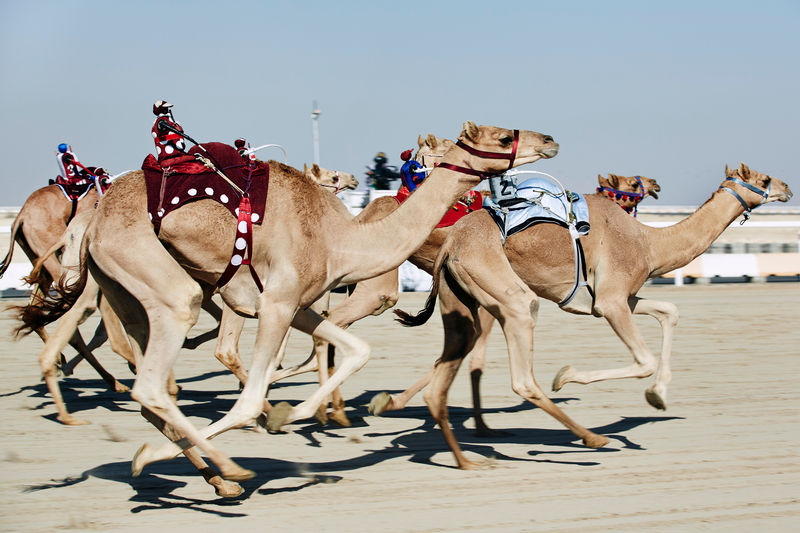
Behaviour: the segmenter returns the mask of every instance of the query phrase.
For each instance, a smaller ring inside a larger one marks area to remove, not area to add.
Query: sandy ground
[[[130,476],[130,459],[144,441],[159,445],[164,439],[144,421],[128,394],[111,394],[86,363],[61,383],[71,412],[93,424],[70,428],[58,424],[34,359],[41,342],[33,336],[14,343],[10,313],[0,315],[3,370],[0,405],[5,428],[0,439],[0,530],[9,531],[111,530],[116,531],[221,531],[246,528],[262,531],[432,532],[437,531],[550,532],[621,531],[796,531],[800,518],[800,460],[796,444],[800,435],[797,377],[800,373],[800,284],[645,287],[643,296],[676,302],[681,312],[673,350],[673,376],[667,412],[657,412],[645,403],[643,392],[651,379],[567,386],[552,397],[577,421],[612,438],[604,450],[587,449],[552,418],[520,400],[510,389],[504,342],[499,326],[493,332],[483,387],[488,424],[511,435],[487,439],[473,436],[467,375],[463,368],[449,399],[455,432],[470,458],[486,462],[484,469],[459,472],[419,395],[407,410],[374,418],[365,407],[377,391],[401,391],[425,371],[440,351],[442,336],[439,318],[413,331],[392,323],[390,314],[366,319],[351,329],[373,345],[372,361],[343,386],[353,427],[321,426],[312,421],[294,424],[287,435],[266,435],[243,429],[224,434],[215,441],[240,464],[257,472],[257,477],[244,483],[245,495],[235,500],[218,499],[184,458],[149,466],[138,479]],[[543,305],[537,330],[537,375],[547,388],[556,371],[567,363],[586,370],[629,365],[630,355],[603,320],[567,315],[548,302]],[[198,426],[219,418],[236,400],[237,383],[214,359],[212,345],[181,355],[176,372],[183,388],[179,404]],[[297,402],[311,394],[314,378],[308,374],[275,387],[269,398]],[[105,346],[97,353],[116,376],[131,385],[131,374]],[[636,318],[653,351],[660,347],[659,329],[653,319]],[[309,352],[309,339],[295,333],[286,359],[297,362]],[[421,307],[425,294],[403,294],[399,307],[415,311]],[[254,323],[249,324],[241,345],[247,354],[254,340]],[[211,328],[212,320],[204,314],[197,329]],[[82,329],[92,332],[94,317]]]

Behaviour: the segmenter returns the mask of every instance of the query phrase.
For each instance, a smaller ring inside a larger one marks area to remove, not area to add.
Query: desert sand
[[[800,283],[646,287],[640,295],[676,303],[682,315],[675,336],[668,411],[658,412],[645,403],[644,391],[652,379],[611,381],[583,386],[570,383],[551,397],[575,419],[612,440],[603,450],[586,449],[561,425],[511,392],[503,336],[498,325],[493,332],[482,386],[487,423],[508,435],[485,439],[473,436],[466,362],[449,398],[452,422],[468,457],[486,464],[477,471],[459,471],[419,395],[406,410],[372,417],[365,406],[376,392],[402,390],[425,372],[439,354],[443,337],[438,316],[422,328],[406,329],[392,322],[391,312],[359,322],[351,329],[373,346],[372,360],[342,387],[353,427],[321,426],[312,420],[293,423],[288,434],[270,435],[244,429],[228,432],[214,441],[240,464],[257,472],[239,499],[219,499],[184,458],[148,466],[138,479],[130,476],[130,461],[140,444],[165,440],[140,415],[129,394],[112,394],[86,363],[61,381],[69,410],[92,425],[68,427],[59,424],[35,360],[42,343],[33,335],[16,343],[11,336],[14,319],[5,310],[0,315],[0,348],[3,366],[0,407],[5,426],[0,441],[0,528],[4,531],[263,531],[422,532],[465,531],[517,532],[656,531],[795,532],[800,521],[800,408]],[[626,366],[632,358],[604,320],[570,315],[544,302],[536,332],[536,376],[546,390],[558,369],[569,363],[582,370]],[[198,426],[219,418],[237,398],[237,381],[214,359],[212,342],[182,354],[175,372],[182,387],[179,404]],[[270,393],[270,400],[301,401],[313,391],[315,376],[310,374],[279,383]],[[134,379],[121,359],[103,346],[97,355],[117,378],[130,386]],[[286,361],[298,362],[310,351],[310,338],[294,333]],[[654,319],[636,318],[653,351],[660,349],[660,331]],[[398,307],[415,312],[422,306],[426,293],[403,293]],[[249,322],[240,348],[248,361],[254,338],[254,321]],[[204,313],[195,331],[211,329],[214,321]],[[93,316],[81,329],[89,337],[98,319]]]

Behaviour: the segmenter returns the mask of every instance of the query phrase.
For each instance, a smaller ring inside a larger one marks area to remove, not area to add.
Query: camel
[[[99,287],[90,277],[80,297],[67,314],[63,316],[54,333],[48,339],[38,357],[43,376],[57,409],[57,419],[65,425],[84,425],[90,422],[75,418],[68,412],[58,385],[56,369],[52,363],[53,359],[76,333],[78,327],[100,306],[104,324],[103,335],[109,337],[113,349],[127,359],[133,371],[135,367],[134,356],[118,318],[100,295]],[[55,278],[63,277],[62,282],[68,283],[74,280],[76,270],[79,264],[80,243],[94,213],[94,209],[86,209],[79,212],[49,249],[36,259],[29,279],[36,285],[48,286],[54,274],[46,269],[59,253],[58,263],[60,272]],[[352,174],[333,171],[315,165],[305,168],[305,175],[324,187],[340,189],[354,189],[359,184]],[[216,329],[184,342],[184,346],[193,349],[205,339],[216,337]],[[221,316],[225,313],[210,301],[203,303],[203,309],[222,322]],[[63,367],[74,367],[84,355],[80,354]],[[95,368],[106,372],[92,355]],[[177,393],[176,384],[171,384],[173,392]],[[128,388],[123,385],[124,390],[118,392],[127,392]],[[123,355],[130,352],[129,358]]]
[[[599,198],[607,198],[621,207],[628,213],[632,213],[644,198],[651,196],[657,199],[661,189],[656,180],[642,176],[624,176],[609,174],[607,178],[598,174],[599,187],[593,195]],[[475,422],[475,433],[479,436],[496,436],[504,434],[488,427],[482,416],[480,392],[480,383],[485,362],[486,348],[491,330],[494,323],[494,317],[481,307],[478,313],[480,325],[479,334],[471,350],[470,371],[473,405],[473,418]],[[372,398],[369,405],[369,411],[376,416],[385,412],[403,409],[412,398],[429,383],[435,372],[432,368],[427,374],[402,393],[393,396],[386,392],[381,392]],[[423,262],[425,271],[432,275],[435,257],[428,257],[429,261]],[[609,196],[609,190],[618,193]],[[626,192],[635,194],[631,195],[621,194]],[[438,252],[438,246],[434,252]]]
[[[248,270],[240,270],[218,291],[227,305],[241,315],[259,317],[255,349],[247,382],[232,409],[220,420],[198,431],[182,414],[165,386],[186,334],[196,321],[201,303],[209,296],[230,260],[237,225],[226,209],[210,199],[190,203],[164,217],[158,237],[154,233],[146,209],[143,173],[134,173],[118,180],[99,205],[82,242],[80,278],[72,288],[59,287],[61,295],[49,308],[42,308],[42,320],[27,322],[28,329],[54,321],[80,293],[90,271],[124,324],[136,354],[138,374],[131,395],[185,438],[158,448],[142,445],[131,465],[135,476],[150,462],[170,459],[194,445],[201,449],[218,468],[223,479],[233,481],[251,479],[255,473],[239,466],[208,440],[225,431],[250,424],[262,413],[265,394],[290,326],[329,342],[345,353],[341,368],[307,400],[305,408],[269,413],[280,418],[280,425],[311,416],[323,399],[369,359],[369,345],[307,308],[329,288],[374,277],[397,267],[421,245],[444,214],[461,196],[487,176],[558,154],[558,146],[550,136],[530,131],[505,129],[466,122],[457,145],[450,150],[418,190],[394,214],[373,223],[357,224],[342,216],[320,190],[295,169],[271,160],[269,198],[261,226],[253,226],[253,268],[264,287],[262,292]]]
[[[50,185],[34,191],[24,203],[11,227],[11,239],[8,253],[0,265],[0,278],[10,266],[16,242],[34,265],[42,257],[38,283],[33,284],[31,302],[42,296],[46,290],[61,274],[61,265],[55,254],[47,254],[48,249],[58,242],[62,242],[62,238],[71,219],[92,211],[99,198],[96,190],[93,186],[75,205],[65,197],[61,189],[56,185]],[[92,351],[105,342],[105,330],[99,327],[93,338],[87,346],[78,330],[74,331],[68,342],[80,354],[68,364],[62,354],[61,370],[66,375],[70,375],[79,360],[86,358],[111,389],[117,392],[128,392],[128,387],[118,382],[110,373],[106,371],[92,355]],[[115,336],[112,348],[130,363],[134,362],[133,354],[127,344],[117,344]],[[48,336],[44,328],[37,328],[36,332],[46,344]],[[100,310],[111,313],[110,309],[104,307]]]
[[[571,290],[575,274],[569,232],[552,224],[538,224],[512,236],[502,246],[497,227],[487,214],[478,212],[459,223],[448,236],[436,260],[433,291],[422,312],[415,317],[398,311],[405,325],[419,325],[431,316],[438,292],[445,329],[445,346],[425,395],[426,402],[461,470],[479,466],[464,456],[448,422],[446,397],[459,365],[479,335],[478,305],[485,307],[501,324],[507,341],[513,390],[559,420],[589,447],[603,447],[609,440],[575,423],[549,399],[535,381],[533,370],[533,335],[540,297],[560,303]],[[609,379],[644,378],[656,373],[655,383],[645,391],[646,400],[656,409],[666,409],[666,390],[671,377],[669,361],[673,331],[678,319],[678,309],[671,303],[648,300],[635,296],[646,280],[682,267],[705,251],[729,224],[739,216],[766,202],[790,200],[792,193],[784,182],[740,165],[735,171],[726,167],[726,180],[694,214],[674,226],[656,229],[645,226],[601,198],[588,197],[592,231],[580,240],[586,254],[588,288],[561,308],[568,312],[604,317],[632,353],[635,363],[625,368],[585,372],[567,366],[557,374],[552,388],[557,391],[567,382],[586,383]],[[649,351],[633,320],[633,314],[651,315],[661,323],[663,336],[660,361]]]

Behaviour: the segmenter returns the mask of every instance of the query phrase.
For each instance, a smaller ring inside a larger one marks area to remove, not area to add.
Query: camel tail
[[[27,283],[33,286],[37,285],[40,287],[45,288],[49,286],[51,282],[50,274],[44,269],[44,265],[47,260],[62,248],[65,244],[62,237],[55,243],[40,257],[34,261],[33,268],[30,274],[23,279]]]
[[[404,326],[409,327],[414,327],[423,325],[430,319],[434,312],[439,289],[440,273],[448,253],[439,253],[435,262],[432,274],[433,282],[430,294],[426,301],[424,308],[416,315],[412,315],[400,309],[392,310],[398,316],[395,320]]]
[[[41,290],[35,291],[31,301],[28,305],[11,307],[11,311],[16,311],[17,318],[23,323],[14,330],[15,337],[25,336],[36,330],[54,322],[71,309],[86,287],[88,276],[88,245],[84,242],[81,251],[81,259],[79,265],[79,276],[74,282],[70,282],[71,276],[69,271],[65,272],[48,293],[49,279],[46,275],[46,271],[42,267],[44,260],[55,251],[52,247],[43,257],[36,261],[34,269],[26,279],[28,283],[39,284]]]
[[[11,235],[9,248],[7,253],[0,264],[0,277],[2,277],[10,266],[13,253],[15,245],[16,236],[19,229],[19,225],[18,220],[15,219],[14,223],[12,225],[10,233]]]

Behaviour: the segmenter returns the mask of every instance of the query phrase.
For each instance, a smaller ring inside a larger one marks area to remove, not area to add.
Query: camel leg
[[[246,318],[237,314],[226,305],[222,311],[219,326],[219,333],[215,350],[215,356],[221,363],[233,373],[243,386],[247,380],[247,373],[239,353],[238,346],[243,329],[245,324]]]
[[[494,318],[489,312],[482,308],[479,309],[478,314],[480,325],[480,333],[470,354],[470,377],[472,390],[473,410],[473,416],[475,423],[475,431],[478,436],[487,437],[495,437],[507,435],[506,432],[494,430],[488,427],[483,418],[482,411],[480,388],[480,382],[483,372],[488,342],[492,327],[494,323]]]
[[[518,394],[555,418],[582,440],[585,445],[594,448],[599,448],[608,443],[608,438],[594,433],[573,420],[548,398],[536,382],[533,371],[534,341],[533,335],[539,306],[539,299],[516,274],[502,253],[495,256],[503,259],[493,262],[490,269],[469,271],[469,261],[450,261],[448,265],[454,277],[463,288],[468,288],[471,295],[500,322],[507,342],[512,383],[512,389]],[[481,253],[490,253],[484,249]],[[488,277],[485,272],[492,273]]]
[[[101,319],[90,342],[87,345],[87,350],[92,352],[104,344],[109,339],[105,327],[104,320]],[[71,375],[74,371],[76,367],[84,358],[83,354],[80,353],[74,357],[67,363],[62,365],[62,372],[66,375]]]
[[[155,413],[187,437],[174,443],[169,443],[157,449],[145,444],[134,458],[132,466],[134,474],[138,475],[143,467],[153,462],[173,458],[193,445],[200,447],[220,470],[224,479],[238,481],[252,478],[255,473],[241,468],[210,444],[209,439],[230,429],[246,426],[254,422],[262,413],[267,389],[280,357],[280,352],[285,342],[293,315],[298,312],[296,306],[287,301],[280,303],[282,293],[268,287],[259,297],[258,313],[259,319],[253,358],[246,384],[232,409],[220,420],[198,431],[189,423],[176,407],[170,408],[161,397]],[[133,392],[137,397],[140,390],[146,390],[154,399],[159,394],[158,388],[153,388],[147,375],[140,371]],[[159,331],[158,336],[154,331],[154,325],[151,320],[151,334],[147,349],[154,345],[153,339],[168,335]],[[152,366],[145,356],[145,368]],[[171,360],[159,365],[165,369]],[[173,326],[167,330],[178,334]],[[171,353],[160,349],[158,353]],[[147,398],[148,403],[156,403]],[[281,339],[276,344],[275,339]]]
[[[220,333],[223,310],[215,303],[211,300],[208,300],[202,304],[202,309],[211,315],[218,323],[216,328],[190,339],[189,338],[185,339],[183,348],[194,350],[202,344],[218,337]]]
[[[105,326],[105,330],[112,350],[128,362],[129,368],[135,372],[135,366],[136,362],[134,353],[123,328],[121,321],[108,302],[106,298],[101,295],[99,307]]]
[[[478,334],[475,327],[476,323],[469,307],[453,296],[443,278],[440,287],[440,307],[445,335],[444,351],[433,369],[433,374],[424,396],[425,401],[460,469],[477,469],[478,464],[466,459],[450,425],[447,404],[447,394],[461,363],[473,346]],[[465,296],[465,300],[474,306],[474,302]]]
[[[61,317],[54,332],[49,338],[43,349],[38,355],[38,359],[43,376],[58,411],[58,420],[65,425],[78,425],[87,424],[87,421],[76,419],[70,415],[66,408],[55,373],[56,371],[55,365],[62,348],[68,343],[73,336],[79,323],[84,319],[86,310],[94,307],[98,292],[97,286],[89,280],[85,289],[71,309]]]
[[[281,405],[281,409],[276,405],[268,420],[268,426],[271,431],[276,431],[285,425],[294,421],[311,417],[322,402],[351,375],[362,367],[369,360],[370,348],[365,342],[327,320],[324,319],[309,309],[298,311],[292,324],[293,327],[313,336],[318,337],[336,346],[344,353],[342,364],[326,383],[314,392],[307,400],[296,406],[290,407],[285,403]]]
[[[554,379],[553,386],[555,391],[568,382],[586,384],[604,380],[630,378],[634,377],[640,379],[648,377],[659,369],[655,384],[646,391],[646,400],[657,409],[666,409],[666,388],[671,378],[670,359],[674,326],[677,324],[678,314],[677,308],[672,303],[647,300],[632,296],[626,303],[619,303],[615,300],[614,305],[602,306],[604,315],[610,325],[630,351],[634,359],[634,364],[623,368],[580,372],[571,366],[563,367]],[[647,346],[633,320],[632,313],[652,316],[658,320],[662,328],[661,365]]]

